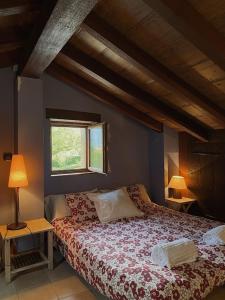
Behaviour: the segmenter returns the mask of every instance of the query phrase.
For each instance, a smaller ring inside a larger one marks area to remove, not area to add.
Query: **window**
[[[51,134],[52,156],[52,172],[62,171],[69,170],[67,171],[73,170],[77,170],[86,169],[86,129],[81,127],[65,126],[55,125],[51,125]]]
[[[103,125],[104,124],[99,124],[88,127],[88,136],[89,142],[88,140],[89,150],[89,169],[95,172],[101,172],[106,169],[105,162],[105,153],[104,149],[106,148],[105,143],[105,131]]]
[[[85,172],[91,172],[106,173],[106,141],[105,137],[106,133],[106,127],[105,123],[99,123],[90,125],[90,122],[81,122],[50,119],[51,151],[51,170],[52,174],[80,173]]]

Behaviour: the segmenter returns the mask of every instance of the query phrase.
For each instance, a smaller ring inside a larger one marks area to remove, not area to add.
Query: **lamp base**
[[[180,191],[176,189],[174,189],[173,194],[173,198],[176,199],[182,199],[182,196]]]
[[[20,223],[14,223],[7,225],[7,230],[19,230],[27,227],[27,224],[23,222],[18,222]]]

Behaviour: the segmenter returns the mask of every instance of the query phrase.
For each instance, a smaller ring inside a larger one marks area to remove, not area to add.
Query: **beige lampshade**
[[[11,165],[9,178],[8,187],[12,188],[23,187],[27,186],[28,184],[27,175],[24,160],[23,155],[19,155],[19,154],[17,155],[13,155]]]
[[[170,181],[168,187],[170,188],[179,189],[183,190],[181,189],[187,189],[186,183],[185,182],[184,177],[180,176],[172,176],[171,180]]]

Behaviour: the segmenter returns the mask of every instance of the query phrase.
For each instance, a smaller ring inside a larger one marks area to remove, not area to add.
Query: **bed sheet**
[[[95,288],[101,293],[111,299],[120,300],[179,299],[185,300],[190,299],[203,299],[217,286],[225,284],[225,246],[210,246],[201,241],[203,233],[221,223],[175,211],[152,203],[146,216],[139,218],[124,219],[108,224],[102,224],[98,221],[89,221],[81,223],[76,223],[71,216],[53,221],[57,241],[68,263]],[[196,262],[182,265],[170,269],[161,267],[153,264],[150,258],[152,247],[162,241],[172,241],[182,237],[193,239],[199,248],[199,256]]]

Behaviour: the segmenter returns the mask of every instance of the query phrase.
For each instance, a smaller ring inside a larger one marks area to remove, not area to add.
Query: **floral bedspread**
[[[202,234],[208,230],[218,225],[220,223],[178,212],[157,205],[152,203],[147,216],[140,218],[134,218],[127,220],[121,220],[108,224],[102,224],[97,221],[88,221],[81,223],[75,223],[71,217],[55,220],[53,223],[58,241],[62,247],[65,256],[70,265],[101,293],[112,299],[118,300],[157,299],[165,300],[180,299],[203,299],[217,286],[225,285],[225,246],[208,246],[201,241]],[[172,241],[182,237],[193,239],[198,246],[199,252],[199,259],[194,263],[184,264],[171,269],[158,267],[151,262],[150,256],[152,247],[160,241]]]

